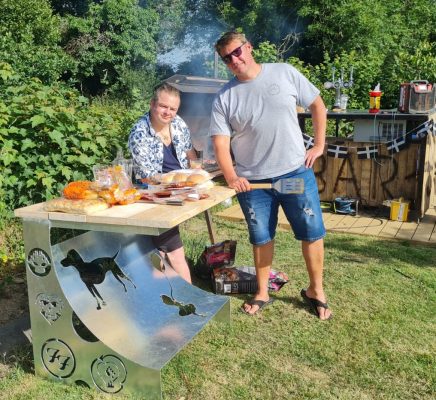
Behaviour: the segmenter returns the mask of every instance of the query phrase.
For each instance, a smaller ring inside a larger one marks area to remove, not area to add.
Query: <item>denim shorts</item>
[[[277,227],[279,206],[281,206],[291,226],[297,240],[313,242],[324,237],[326,233],[323,222],[322,213],[315,176],[312,169],[303,166],[296,170],[281,176],[270,179],[251,181],[253,183],[269,182],[273,183],[281,179],[291,177],[304,179],[304,193],[300,194],[282,194],[274,189],[257,189],[246,192],[237,193],[238,200],[245,217],[248,226],[250,241],[252,245],[262,245],[267,243],[274,239]]]

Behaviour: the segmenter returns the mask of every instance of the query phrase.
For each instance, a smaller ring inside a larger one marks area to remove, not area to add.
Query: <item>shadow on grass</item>
[[[34,374],[34,364],[32,346],[31,342],[30,343],[18,345],[11,349],[7,354],[2,356],[0,363],[4,365],[9,369],[14,369],[18,368],[24,371],[24,372]]]

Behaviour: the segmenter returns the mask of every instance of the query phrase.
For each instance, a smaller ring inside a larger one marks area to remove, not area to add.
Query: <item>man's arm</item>
[[[323,154],[325,145],[326,128],[327,122],[326,108],[324,103],[321,97],[318,95],[309,107],[312,115],[312,119],[314,132],[314,145],[311,149],[307,150],[305,158],[305,164],[307,168],[313,167],[315,160]]]
[[[213,135],[212,138],[216,159],[219,166],[229,187],[234,189],[238,192],[250,191],[250,185],[246,178],[240,177],[237,175],[233,165],[233,161],[231,156],[230,147],[230,136],[224,135]]]

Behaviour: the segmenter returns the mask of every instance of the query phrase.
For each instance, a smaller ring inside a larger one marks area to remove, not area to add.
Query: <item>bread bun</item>
[[[209,177],[203,174],[198,173],[194,173],[190,175],[189,175],[187,179],[187,182],[194,185],[201,184],[209,180]]]
[[[161,179],[161,183],[172,183],[176,174],[171,173],[167,173],[162,175],[160,181]]]
[[[90,214],[107,209],[109,206],[106,202],[100,199],[86,200],[72,200],[64,198],[60,198],[56,199],[52,199],[44,204],[44,210],[51,212],[62,212],[78,214]]]
[[[189,175],[186,173],[176,173],[174,176],[173,182],[179,183],[184,182],[186,182]]]

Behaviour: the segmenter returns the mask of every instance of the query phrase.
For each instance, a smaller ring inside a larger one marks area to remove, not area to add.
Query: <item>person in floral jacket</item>
[[[180,93],[177,89],[166,83],[162,83],[156,89],[150,103],[150,111],[140,118],[131,130],[128,142],[128,146],[132,156],[136,179],[148,178],[158,173],[166,173],[173,170],[189,168],[189,161],[198,158],[192,144],[189,130],[183,119],[177,115],[180,104]],[[175,227],[159,236],[152,238],[154,244],[166,257],[176,272],[187,281],[191,282],[190,271],[186,261],[183,245],[180,236],[179,228]]]
[[[158,173],[164,173],[172,170],[189,168],[189,160],[198,158],[192,145],[190,131],[183,119],[176,114],[180,105],[180,92],[169,84],[163,83],[156,88],[150,103],[150,111],[139,119],[130,132],[128,146],[133,158],[136,179],[147,178]]]

